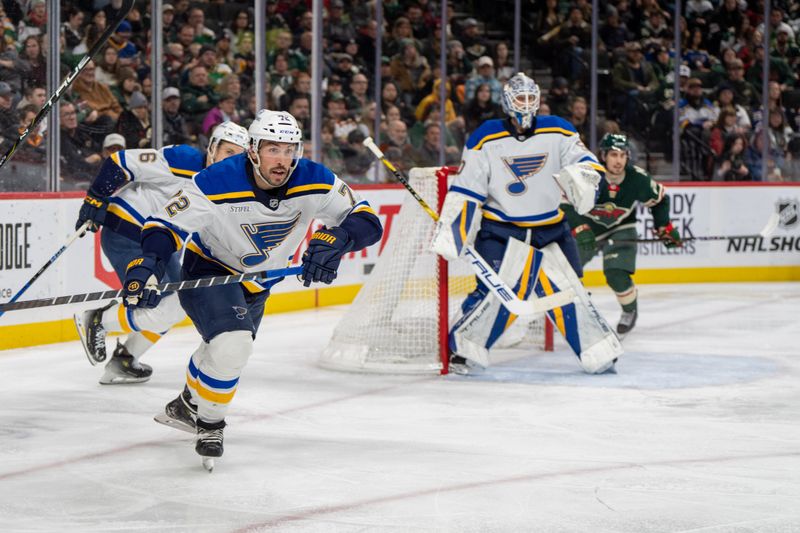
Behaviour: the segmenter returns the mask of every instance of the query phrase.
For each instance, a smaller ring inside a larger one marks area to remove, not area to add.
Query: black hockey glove
[[[126,306],[131,307],[153,308],[157,306],[161,299],[161,293],[155,287],[164,275],[165,267],[154,255],[145,255],[128,263],[124,284],[123,301]]]
[[[336,278],[338,269],[342,256],[347,253],[354,247],[346,231],[340,228],[323,228],[313,234],[307,249],[302,256],[303,268],[301,275],[304,286],[308,287],[312,281],[329,284]]]
[[[90,192],[87,192],[79,212],[78,219],[75,228],[77,230],[88,220],[91,222],[87,229],[92,232],[96,232],[104,222],[108,206],[108,201],[104,198],[97,197]]]

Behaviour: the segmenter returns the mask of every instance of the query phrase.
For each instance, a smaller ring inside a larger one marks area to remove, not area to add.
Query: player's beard
[[[270,188],[277,188],[286,183],[289,175],[289,169],[282,165],[277,165],[269,168],[266,174],[259,172],[260,176],[259,176]]]

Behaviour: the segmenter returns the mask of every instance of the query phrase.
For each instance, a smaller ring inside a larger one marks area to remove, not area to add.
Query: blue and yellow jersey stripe
[[[255,199],[255,193],[251,189],[246,191],[240,191],[206,195],[208,199],[215,203],[223,203],[232,200]]]
[[[125,176],[128,181],[134,181],[135,179],[134,175],[126,165],[125,156],[125,151],[121,150],[110,155],[112,161],[124,172]]]
[[[285,198],[296,198],[302,196],[313,194],[327,194],[333,188],[332,184],[324,183],[314,183],[302,185],[294,186],[287,189],[285,194]]]
[[[559,209],[538,215],[526,217],[514,217],[507,215],[498,209],[486,206],[483,206],[483,217],[492,221],[508,223],[521,227],[534,227],[552,224],[560,222],[564,217],[564,213]]]

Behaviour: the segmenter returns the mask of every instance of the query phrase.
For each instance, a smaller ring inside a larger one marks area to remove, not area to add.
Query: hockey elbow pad
[[[482,210],[477,202],[469,196],[458,192],[450,191],[446,196],[430,247],[431,250],[448,260],[455,260],[463,254],[464,249],[472,244],[479,229]]]

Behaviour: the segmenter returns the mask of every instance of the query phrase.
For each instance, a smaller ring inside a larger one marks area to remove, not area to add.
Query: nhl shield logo
[[[796,199],[792,200],[780,200],[777,204],[777,208],[779,216],[779,227],[786,229],[795,226],[800,220],[800,202]]]
[[[270,198],[268,202],[268,205],[269,209],[273,210],[273,211],[277,209],[279,205],[280,201],[278,198]]]

